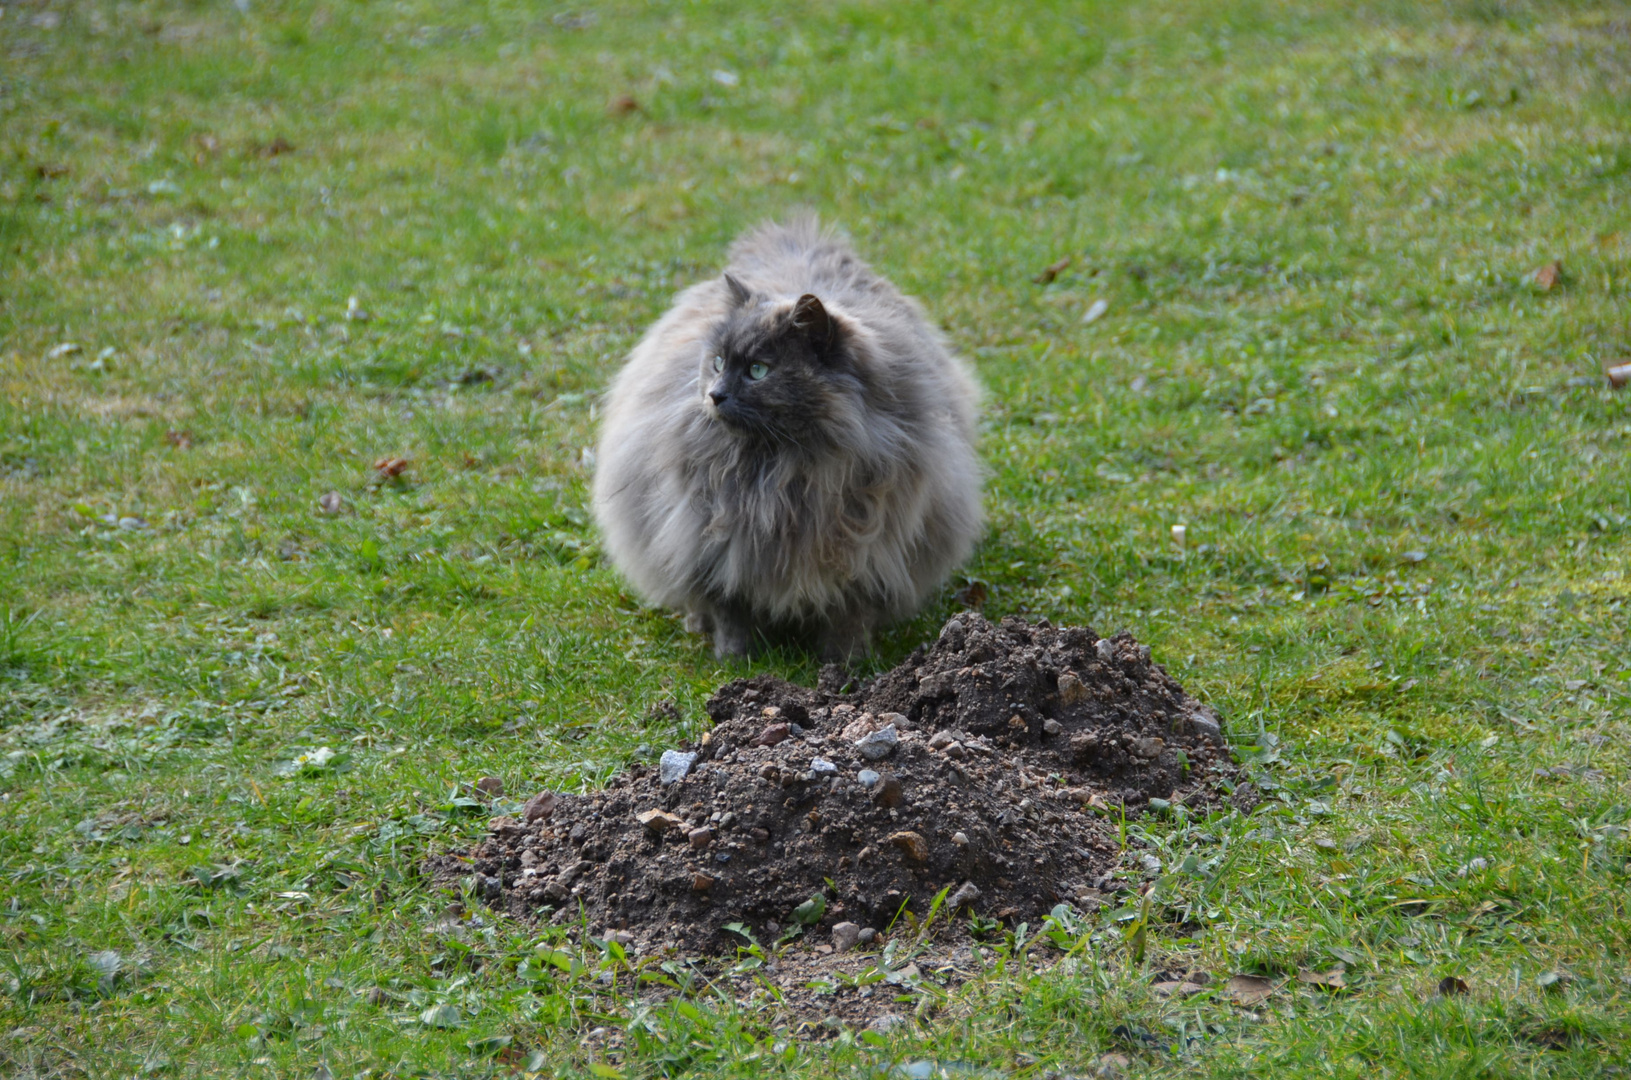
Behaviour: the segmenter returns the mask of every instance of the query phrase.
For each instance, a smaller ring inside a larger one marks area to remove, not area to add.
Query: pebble
[[[659,809],[650,809],[636,815],[638,822],[647,829],[659,835],[674,829],[683,827],[684,823],[679,817]]]
[[[891,724],[869,734],[858,740],[854,744],[863,757],[870,761],[879,761],[893,752],[899,743],[899,737],[895,726]]]
[[[861,929],[858,925],[852,922],[845,921],[834,925],[831,932],[832,944],[835,950],[842,952],[855,947],[859,940]]]
[[[688,834],[688,840],[691,847],[699,850],[707,847],[713,841],[713,831],[707,827],[701,827],[691,830]]]
[[[891,808],[899,805],[903,798],[903,788],[898,778],[891,775],[882,778],[880,782],[873,787],[872,796],[874,803],[887,808]]]
[[[881,779],[881,775],[876,771],[869,769],[862,769],[857,775],[858,782],[867,787],[871,787]]]
[[[623,946],[628,946],[634,942],[634,935],[630,932],[622,930],[607,930],[603,936],[604,940],[616,943]]]
[[[829,776],[838,773],[838,767],[832,762],[818,757],[812,760],[809,771],[817,776]]]
[[[504,783],[500,777],[486,776],[476,781],[475,788],[490,797],[502,796],[505,789]]]
[[[700,873],[694,875],[691,885],[692,890],[698,892],[704,892],[709,890],[714,883],[714,879],[708,875]]]
[[[769,838],[769,831],[763,828],[755,827],[750,832],[751,837],[757,842],[761,843],[766,842]]]
[[[1215,717],[1200,709],[1195,709],[1190,712],[1187,717],[1189,725],[1204,737],[1214,742],[1222,743],[1222,736],[1221,725]]]
[[[753,741],[753,745],[767,747],[776,745],[790,737],[790,724],[777,722],[766,726]]]
[[[951,895],[948,901],[948,910],[954,914],[977,901],[982,895],[981,890],[970,881],[967,881]]]
[[[883,712],[878,715],[879,722],[885,725],[892,726],[901,731],[910,730],[912,725],[908,717],[897,712]]]
[[[1061,723],[1057,719],[1048,718],[1043,721],[1043,730],[1046,735],[1053,736],[1060,734],[1063,730]]]
[[[548,820],[552,815],[556,807],[558,799],[554,793],[545,791],[536,794],[526,802],[523,813],[524,818],[529,824],[542,820]]]
[[[1113,643],[1108,639],[1101,638],[1096,644],[1096,653],[1099,660],[1105,663],[1113,662],[1115,658],[1115,649]]]
[[[957,741],[950,732],[943,730],[936,732],[929,740],[928,745],[930,749],[938,751],[944,750]]]
[[[904,1027],[907,1023],[906,1018],[900,1014],[894,1013],[887,1013],[873,1019],[866,1029],[881,1034],[886,1034]]]
[[[953,835],[952,839],[955,844],[960,847],[968,847],[970,844],[970,840],[966,833],[961,831],[956,831]]]
[[[859,944],[871,944],[879,935],[878,931],[874,928],[870,927],[864,927],[859,931],[858,940]]]
[[[917,862],[926,862],[929,857],[929,850],[928,843],[922,835],[914,831],[907,830],[893,833],[887,838],[888,842],[900,848],[906,857]]]
[[[1074,672],[1067,672],[1060,676],[1058,685],[1061,704],[1070,705],[1077,704],[1086,700],[1089,696],[1086,686]]]
[[[662,785],[669,785],[677,782],[689,774],[698,757],[697,752],[685,752],[667,749],[661,756],[659,764],[659,778]]]

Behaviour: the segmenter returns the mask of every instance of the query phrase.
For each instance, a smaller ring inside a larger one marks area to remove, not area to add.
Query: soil
[[[741,923],[767,945],[791,927],[805,929],[799,947],[776,958],[805,982],[822,966],[840,969],[879,946],[904,907],[921,916],[941,890],[951,890],[942,910],[1035,925],[1061,901],[1086,908],[1125,888],[1116,819],[1150,811],[1152,798],[1201,807],[1222,797],[1213,782],[1234,773],[1216,715],[1191,697],[1127,634],[1101,639],[1091,629],[1006,618],[999,625],[967,612],[947,621],[936,642],[847,693],[842,670],[828,667],[814,690],[762,675],[722,686],[705,707],[716,725],[696,744],[668,753],[666,769],[637,765],[590,795],[538,794],[521,817],[495,818],[489,836],[470,850],[431,857],[427,868],[440,882],[466,884],[489,905],[522,920],[579,924],[623,942],[630,953],[728,957],[744,940],[724,926]],[[943,965],[960,971],[955,939]]]

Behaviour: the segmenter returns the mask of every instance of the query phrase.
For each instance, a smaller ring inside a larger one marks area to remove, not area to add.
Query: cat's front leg
[[[852,606],[835,616],[823,627],[817,642],[820,658],[823,662],[845,664],[864,655],[869,651],[872,619],[870,610],[864,605]]]
[[[710,615],[713,634],[715,656],[720,659],[748,657],[751,653],[754,635],[754,625],[750,614],[746,609],[730,605],[716,605]]]

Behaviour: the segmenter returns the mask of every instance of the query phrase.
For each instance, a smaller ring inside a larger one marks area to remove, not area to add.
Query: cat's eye
[[[715,373],[719,373],[723,371],[724,367],[724,362],[722,356],[717,355],[712,358],[712,368]]]
[[[763,363],[753,363],[749,369],[748,374],[749,378],[756,381],[764,378],[769,372],[769,367]]]

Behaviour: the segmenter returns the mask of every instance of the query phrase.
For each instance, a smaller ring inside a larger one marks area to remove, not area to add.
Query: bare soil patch
[[[1184,691],[1131,635],[1100,638],[1091,629],[962,614],[947,622],[937,640],[895,668],[843,693],[843,671],[829,667],[814,690],[764,676],[728,683],[706,705],[715,725],[698,743],[667,753],[662,767],[636,766],[590,795],[537,794],[522,818],[496,818],[489,836],[471,849],[432,857],[427,868],[441,882],[466,882],[490,905],[522,920],[581,924],[641,955],[730,956],[746,939],[725,926],[739,923],[767,944],[795,929],[803,933],[799,947],[778,953],[771,964],[801,982],[860,963],[910,911],[920,918],[944,889],[942,912],[1035,924],[1061,901],[1087,907],[1132,884],[1119,877],[1118,815],[1149,812],[1151,799],[1201,806],[1220,797],[1213,781],[1234,773],[1215,714]],[[968,920],[948,920],[940,961],[951,981],[962,981]]]

